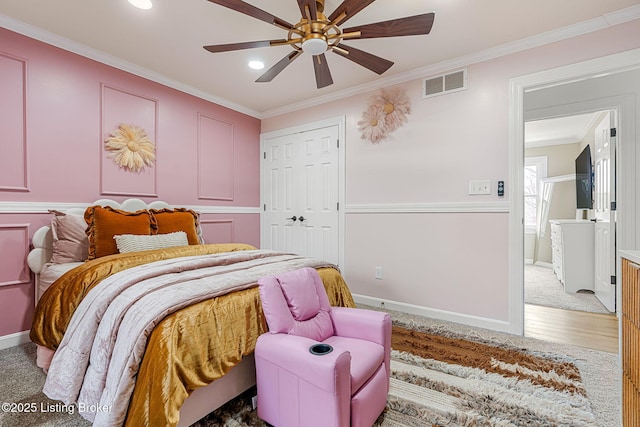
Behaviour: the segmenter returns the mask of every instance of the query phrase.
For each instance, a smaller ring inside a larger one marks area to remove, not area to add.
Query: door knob
[[[292,220],[295,222],[298,218],[295,216],[294,216],[290,218],[286,218]],[[302,221],[302,216],[301,219]]]
[[[306,219],[302,216],[299,217],[300,222],[302,222]]]

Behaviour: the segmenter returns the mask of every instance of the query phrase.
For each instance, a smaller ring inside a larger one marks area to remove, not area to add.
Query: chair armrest
[[[335,335],[366,340],[380,344],[386,348],[390,348],[391,330],[391,320],[389,314],[387,313],[370,310],[344,307],[331,307],[331,315],[334,327]]]
[[[314,355],[308,349],[319,342],[308,338],[294,335],[266,333],[258,337],[255,353],[257,368],[262,361],[266,361],[281,368],[327,392],[336,393],[336,378],[350,378],[350,372],[351,354],[344,349],[334,348],[332,352],[322,355]]]

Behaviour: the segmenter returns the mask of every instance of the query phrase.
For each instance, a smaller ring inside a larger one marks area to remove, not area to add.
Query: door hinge
[[[339,210],[339,202],[337,202],[337,210]]]
[[[617,205],[616,207],[616,202],[614,201],[612,201],[610,205],[610,210],[612,211],[616,211]]]
[[[337,139],[337,148],[339,148],[339,139]]]
[[[263,211],[266,211],[266,204],[263,204]]]
[[[617,135],[617,129],[615,128],[611,128],[610,131],[610,137],[616,137]]]
[[[263,159],[266,159],[266,152],[267,151],[263,152]]]
[[[616,276],[612,275],[610,278],[610,283],[611,285],[615,285],[616,283]]]

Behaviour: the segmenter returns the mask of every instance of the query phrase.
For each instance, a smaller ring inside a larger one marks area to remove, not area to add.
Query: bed
[[[138,199],[128,199],[121,203],[102,198],[88,208],[53,212],[52,224],[36,231],[27,263],[35,275],[36,308],[30,337],[38,346],[37,365],[48,372],[44,390],[50,397],[86,409],[81,415],[97,425],[155,425],[188,426],[255,384],[255,370],[252,355],[257,337],[266,331],[256,284],[257,277],[306,266],[319,270],[332,305],[355,306],[352,297],[337,268],[324,262],[295,255],[261,250],[245,244],[204,244],[196,212],[157,201],[147,204]],[[77,230],[80,217],[85,221],[89,244]],[[61,226],[65,221],[75,222],[75,237]],[[176,241],[154,246],[158,241],[176,237]],[[89,261],[80,260],[88,253]]]

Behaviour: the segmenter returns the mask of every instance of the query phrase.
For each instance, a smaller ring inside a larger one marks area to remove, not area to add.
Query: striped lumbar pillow
[[[115,235],[116,244],[120,253],[124,253],[158,249],[179,246],[188,246],[188,241],[187,234],[183,231],[164,234],[150,235],[135,235],[131,234]]]

